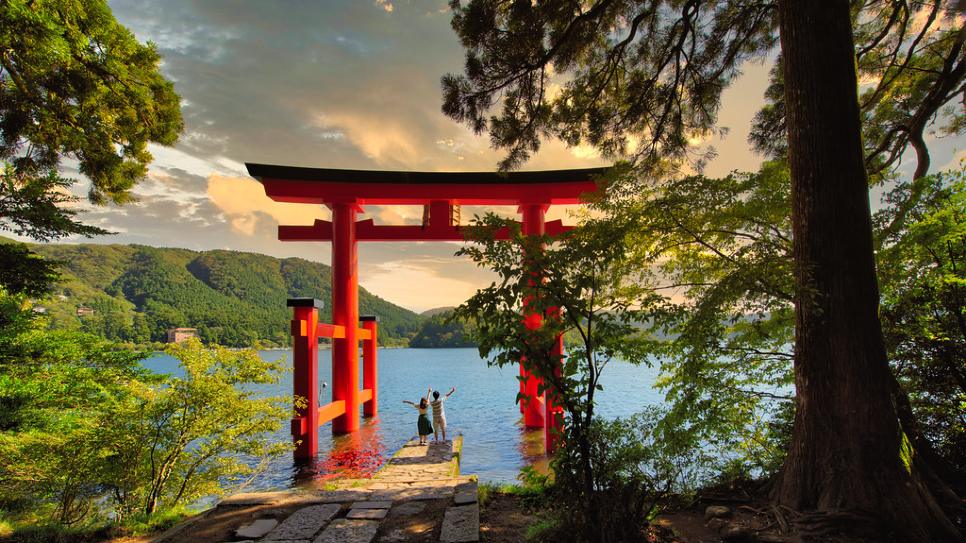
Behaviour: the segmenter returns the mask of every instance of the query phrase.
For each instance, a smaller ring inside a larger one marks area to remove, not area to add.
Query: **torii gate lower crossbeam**
[[[481,172],[458,173],[340,170],[253,164],[246,164],[250,174],[262,183],[268,196],[278,202],[325,204],[332,210],[332,221],[316,220],[313,225],[279,226],[279,239],[283,241],[331,241],[333,274],[332,293],[332,325],[318,325],[317,308],[295,307],[294,336],[297,321],[313,331],[296,339],[295,356],[313,360],[319,331],[332,333],[332,403],[322,407],[317,406],[317,384],[299,382],[318,379],[314,372],[296,367],[295,393],[310,398],[308,406],[293,423],[293,434],[308,444],[299,446],[295,456],[306,457],[317,454],[317,426],[331,419],[334,434],[358,431],[360,402],[367,417],[377,413],[375,328],[359,330],[357,243],[361,241],[463,241],[468,230],[453,219],[453,207],[459,205],[516,205],[522,215],[522,230],[529,235],[556,235],[569,230],[559,221],[545,222],[545,212],[551,205],[582,203],[586,195],[598,190],[594,179],[603,174],[604,168],[509,173]],[[545,428],[546,451],[552,452],[556,429],[561,421],[560,408],[553,405],[552,390],[541,398],[537,393],[540,382],[521,366],[520,391],[530,399],[521,405],[525,425],[530,428]],[[375,225],[372,220],[355,220],[364,205],[421,205],[429,207],[428,220],[421,226],[397,225]],[[358,341],[368,337],[364,347],[364,388],[359,390]],[[563,338],[558,338],[557,355],[563,355]],[[508,232],[500,232],[497,237],[506,237]]]

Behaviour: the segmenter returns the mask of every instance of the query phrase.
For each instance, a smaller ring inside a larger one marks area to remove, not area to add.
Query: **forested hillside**
[[[419,328],[416,334],[410,341],[410,346],[417,348],[455,348],[476,346],[476,342],[472,337],[472,325],[460,320],[448,321],[453,312],[453,308],[440,308],[421,313],[426,319]]]
[[[198,252],[189,250],[127,245],[32,245],[34,251],[59,262],[62,277],[51,298],[40,303],[50,317],[51,327],[59,329],[82,329],[110,339],[135,342],[164,341],[167,329],[175,327],[195,327],[204,341],[231,346],[245,346],[257,340],[273,345],[288,345],[291,314],[285,303],[288,297],[316,297],[326,302],[320,320],[330,322],[331,267],[297,258],[278,259],[264,255],[221,250]],[[360,313],[380,316],[380,337],[391,344],[414,335],[420,324],[421,316],[360,289]]]

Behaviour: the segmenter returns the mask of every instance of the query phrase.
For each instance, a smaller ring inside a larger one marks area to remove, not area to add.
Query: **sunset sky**
[[[328,218],[328,211],[312,205],[276,204],[265,197],[260,184],[247,176],[243,163],[254,162],[333,168],[445,171],[493,170],[501,154],[489,148],[487,137],[477,135],[441,114],[440,76],[462,70],[463,52],[450,26],[450,13],[445,0],[376,0],[253,2],[218,0],[111,0],[116,18],[143,40],[155,41],[164,59],[162,68],[182,98],[186,132],[174,148],[151,147],[155,159],[147,179],[136,190],[138,204],[90,209],[83,219],[115,231],[117,235],[94,239],[99,243],[130,243],[198,249],[224,248],[330,262],[329,244],[283,243],[276,240],[277,224],[310,224],[314,218]],[[367,290],[416,311],[459,303],[490,280],[487,274],[452,256],[458,245],[450,243],[366,243],[360,247],[360,282]],[[761,104],[770,65],[748,64],[739,80],[725,94],[718,123],[731,129],[726,138],[710,142],[720,155],[704,172],[715,177],[734,169],[754,170],[761,159],[746,144],[749,122]],[[604,165],[591,148],[571,148],[551,140],[524,169],[555,169]],[[965,141],[951,138],[934,144],[934,170],[951,166],[964,156]],[[367,208],[377,222],[393,224],[418,222],[422,210],[408,207]]]

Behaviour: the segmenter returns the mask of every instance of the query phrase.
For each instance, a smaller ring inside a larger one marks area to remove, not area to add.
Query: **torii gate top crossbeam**
[[[474,205],[575,204],[583,201],[582,196],[598,189],[594,179],[605,172],[606,168],[535,171],[501,173],[495,172],[426,172],[378,171],[310,168],[247,163],[249,174],[263,184],[267,195],[278,202],[323,204],[344,203],[363,205],[424,205],[434,201],[447,201],[454,205]]]

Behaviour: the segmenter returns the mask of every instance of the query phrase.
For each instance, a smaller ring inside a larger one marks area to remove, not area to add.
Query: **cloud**
[[[334,129],[343,134],[360,150],[377,164],[400,164],[407,165],[418,164],[423,153],[417,148],[418,136],[407,129],[405,125],[377,114],[334,112],[319,114],[316,121],[320,127],[327,130]]]
[[[163,58],[162,69],[182,98],[186,132],[175,148],[149,146],[154,159],[148,179],[136,189],[141,201],[125,208],[94,208],[84,218],[123,233],[97,241],[128,242],[199,249],[220,248],[255,251],[281,257],[297,256],[328,263],[331,248],[325,243],[282,243],[277,240],[276,224],[307,224],[330,213],[320,206],[276,203],[266,198],[260,184],[246,176],[245,161],[334,168],[442,171],[492,171],[505,152],[492,149],[487,135],[478,135],[441,114],[440,76],[463,71],[465,53],[450,26],[446,0],[333,0],[325,2],[238,2],[234,0],[110,0],[115,16],[143,41],[155,41]],[[418,308],[453,305],[492,279],[486,272],[452,255],[458,246],[451,243],[368,243],[360,245],[360,269],[363,285],[389,300]],[[745,138],[752,117],[761,105],[770,65],[748,64],[743,75],[723,96],[719,123],[732,129],[727,139],[699,142],[716,146],[720,156],[707,167],[708,175],[722,175],[733,169],[756,170],[761,158],[751,152]],[[555,140],[546,142],[525,167],[532,170],[589,167],[606,164],[592,147],[570,148]],[[369,206],[365,214],[382,224],[419,224],[423,211],[417,206]],[[950,138],[933,162],[943,164],[955,153]],[[571,224],[564,208],[554,206],[547,219],[564,217]],[[514,217],[516,210],[508,206],[497,210]],[[468,206],[463,211],[464,223],[473,212]],[[560,92],[557,79],[550,92]]]
[[[228,219],[234,231],[247,236],[254,236],[260,213],[267,215],[280,224],[305,225],[312,224],[315,219],[327,219],[331,217],[331,213],[321,206],[283,203],[276,202],[267,197],[261,184],[250,178],[229,177],[213,173],[208,179],[207,194],[212,204],[218,208]]]
[[[961,149],[956,151],[950,160],[939,168],[933,171],[945,171],[963,168],[966,164],[966,149]]]
[[[440,274],[440,270],[445,270],[449,267],[462,267],[457,259],[451,258],[444,261],[413,259],[380,262],[360,268],[361,279],[369,291],[419,312],[446,305],[457,305],[472,296],[481,285],[474,277],[463,276],[459,278]]]

